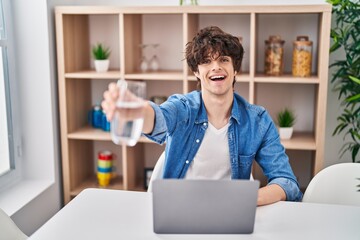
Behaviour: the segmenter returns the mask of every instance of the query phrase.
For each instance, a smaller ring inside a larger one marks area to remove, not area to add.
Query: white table
[[[102,239],[106,240],[115,239],[140,239],[204,239],[208,240],[215,239],[257,239],[262,240],[269,239],[274,240],[289,239],[309,240],[313,239],[360,240],[360,207],[320,204],[282,202],[257,208],[254,233],[249,235],[166,235],[153,233],[152,204],[152,193],[114,190],[94,189],[86,189],[62,209],[29,238],[33,240],[59,240],[72,239],[81,240]]]

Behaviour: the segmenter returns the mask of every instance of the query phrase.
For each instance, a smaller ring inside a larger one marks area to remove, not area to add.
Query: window
[[[5,74],[4,67],[6,67],[6,47],[1,43],[0,50],[1,48],[0,61],[0,176],[10,171],[13,166],[13,162],[10,157],[9,138],[10,134],[9,133],[10,127],[9,129],[9,124],[11,120],[11,117],[7,110],[10,106],[7,106],[9,102],[7,95],[8,91],[6,91],[8,84],[8,78]]]
[[[14,118],[16,107],[15,101],[14,101],[16,89],[16,80],[12,70],[11,59],[14,55],[12,51],[11,36],[10,28],[11,20],[11,13],[9,4],[10,0],[0,0],[0,189],[1,189],[12,183],[16,182],[21,177],[20,170],[21,168],[18,154],[15,154],[16,145],[17,138],[13,128],[14,124]]]

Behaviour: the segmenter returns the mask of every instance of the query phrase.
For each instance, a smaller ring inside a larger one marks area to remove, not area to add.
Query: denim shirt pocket
[[[239,155],[239,179],[249,179],[251,174],[252,168],[252,164],[255,157],[255,153],[254,153],[250,155]]]

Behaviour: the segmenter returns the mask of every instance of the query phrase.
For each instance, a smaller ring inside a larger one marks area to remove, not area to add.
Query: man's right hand
[[[119,96],[119,88],[115,82],[113,82],[108,85],[108,90],[105,91],[103,95],[104,99],[101,104],[102,108],[104,111],[106,115],[108,121],[111,121],[113,118],[116,108],[116,104],[118,100]]]

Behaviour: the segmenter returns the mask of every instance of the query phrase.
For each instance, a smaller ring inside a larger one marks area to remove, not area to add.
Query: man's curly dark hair
[[[227,33],[222,30],[216,26],[210,26],[204,28],[200,30],[192,40],[192,41],[187,43],[186,46],[185,58],[189,67],[192,72],[198,72],[198,65],[202,64],[204,60],[210,56],[211,57],[227,56],[231,57],[233,63],[234,71],[239,72],[240,70],[244,52],[243,48],[238,38]],[[234,81],[235,84],[235,78]]]

